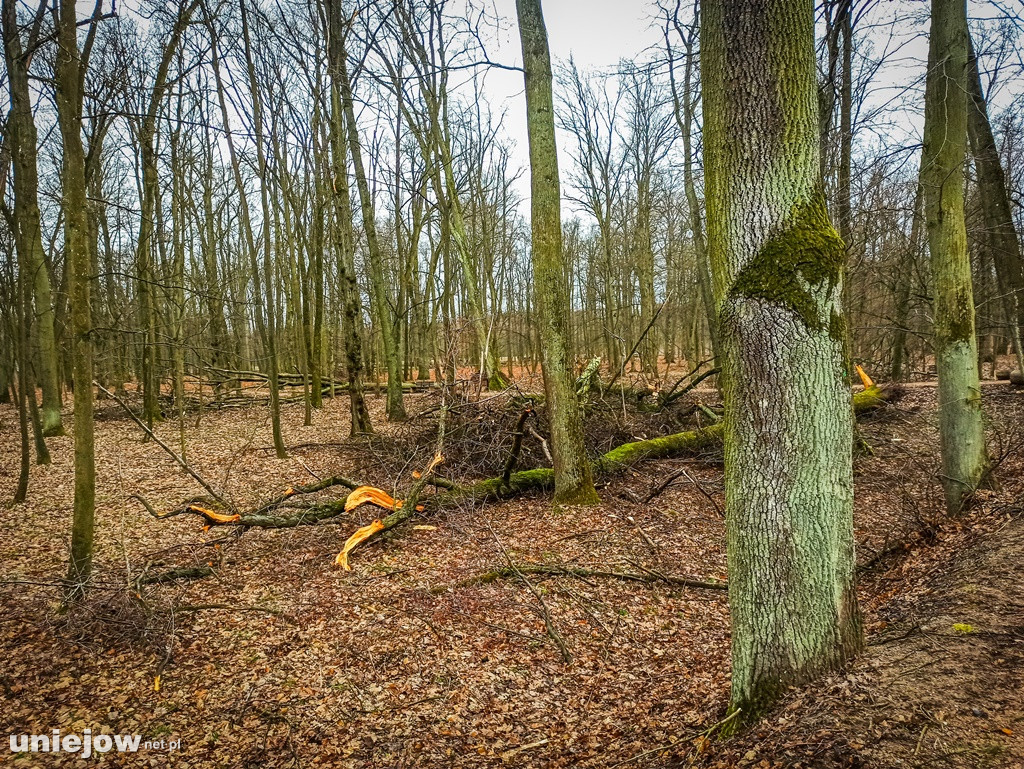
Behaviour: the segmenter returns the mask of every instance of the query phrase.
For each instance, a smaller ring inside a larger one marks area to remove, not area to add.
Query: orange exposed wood
[[[370,524],[360,528],[349,537],[340,553],[336,556],[336,564],[343,567],[346,570],[351,570],[348,560],[348,553],[357,545],[375,533],[384,529],[384,524],[379,520],[375,520]]]

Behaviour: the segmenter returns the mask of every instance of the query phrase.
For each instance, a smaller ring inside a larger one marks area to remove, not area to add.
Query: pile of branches
[[[551,467],[550,430],[544,394],[524,392],[514,388],[476,398],[472,392],[453,392],[448,406],[445,468],[452,478],[486,478],[502,473],[510,457],[515,454],[517,468],[524,470]],[[658,390],[637,384],[604,386],[596,379],[584,394],[584,441],[594,460],[617,446],[662,435],[700,429],[715,423],[720,409],[714,396],[708,409],[690,389],[685,392],[680,388]],[[389,437],[374,436],[371,440],[374,453],[400,467],[410,457],[410,446],[415,454],[430,454],[436,431],[435,417],[440,407],[435,403],[402,425]],[[707,377],[699,374],[689,380],[699,382]]]

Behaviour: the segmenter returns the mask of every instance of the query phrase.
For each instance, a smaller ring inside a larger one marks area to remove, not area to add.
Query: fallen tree
[[[549,467],[511,472],[463,486],[436,476],[435,469],[440,462],[443,433],[441,428],[435,458],[424,472],[419,474],[405,503],[371,487],[360,486],[347,478],[335,476],[311,485],[288,488],[282,495],[251,512],[226,515],[212,509],[208,500],[195,498],[166,513],[157,513],[150,504],[140,497],[136,497],[154,517],[161,519],[184,514],[200,516],[207,527],[229,526],[242,527],[281,528],[315,524],[343,515],[359,504],[369,503],[391,512],[387,516],[361,528],[350,537],[338,559],[339,564],[347,565],[347,554],[357,545],[366,543],[419,515],[455,506],[470,505],[511,498],[531,492],[546,491],[554,487],[554,473]],[[723,424],[717,423],[708,427],[656,438],[622,444],[597,458],[594,463],[594,476],[609,476],[644,460],[698,455],[718,448],[722,442]],[[853,396],[853,410],[859,416],[884,407],[896,395],[896,389],[879,387],[866,379],[867,387]],[[295,497],[314,493],[338,485],[348,487],[353,492],[346,499],[306,505],[296,505]],[[419,499],[420,491],[428,484],[438,488],[439,492]],[[287,507],[298,508],[296,513],[282,514],[276,512]],[[362,494],[353,504],[353,495]]]

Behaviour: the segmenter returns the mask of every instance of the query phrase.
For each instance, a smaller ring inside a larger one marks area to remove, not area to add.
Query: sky
[[[855,33],[855,68],[873,58],[884,58],[885,63],[875,72],[857,120],[855,143],[865,148],[870,146],[903,147],[907,162],[916,164],[923,122],[923,77],[928,50],[928,3],[923,0],[876,0]],[[610,70],[621,60],[647,59],[664,46],[660,23],[654,18],[658,11],[656,0],[543,0],[543,10],[554,64],[573,57],[580,69]],[[504,105],[503,132],[514,144],[513,157],[524,170],[529,167],[522,74],[491,68],[485,77],[485,92],[491,103]],[[514,0],[475,0],[490,3],[504,25],[487,44],[490,58],[503,64],[521,64]],[[1000,80],[989,107],[993,114],[1024,92],[1020,78],[1024,57],[1019,50],[1007,60],[1018,77]],[[977,22],[1010,12],[1024,13],[1021,0],[968,0],[968,12],[978,30]],[[564,192],[569,160],[567,137],[559,136],[559,159]],[[524,200],[529,200],[529,174],[523,173],[516,186]],[[685,14],[689,15],[689,4],[684,2]],[[883,108],[874,115],[873,108]]]
[[[655,0],[544,0],[543,9],[553,63],[567,62],[571,56],[581,69],[608,70],[624,59],[636,59],[645,49],[662,44],[661,32],[652,22],[652,15],[656,10]],[[528,168],[528,147],[522,73],[492,68],[486,75],[485,85],[488,98],[504,106],[503,133],[514,143],[513,156],[522,169]],[[502,64],[522,65],[514,0],[493,0],[493,7],[504,25],[487,44],[494,47],[488,51],[489,58]],[[563,188],[569,159],[563,137],[559,137],[559,159]],[[529,199],[529,175],[525,173],[517,181],[516,190],[525,201]]]
[[[865,147],[873,143],[912,148],[919,142],[923,110],[922,77],[927,51],[927,2],[920,0],[875,0],[872,12],[864,18],[856,33],[855,64],[888,53],[886,64],[875,74],[863,113],[858,116],[856,144]],[[656,20],[657,0],[542,0],[549,41],[555,65],[572,57],[583,72],[612,70],[621,60],[644,60],[662,52],[663,40],[660,23]],[[500,115],[503,138],[510,143],[513,163],[524,171],[514,185],[522,201],[529,201],[528,148],[522,73],[493,67],[480,70],[484,94],[494,115]],[[485,8],[490,19],[497,15],[498,28],[485,35],[488,56],[493,62],[519,66],[521,58],[514,0],[451,0],[447,9],[456,14],[460,7]],[[990,17],[1001,7],[1019,7],[1022,0],[969,0],[970,14],[976,18]],[[567,137],[559,136],[559,159],[564,191],[571,161]],[[999,90],[996,106],[1004,105],[1024,89],[1019,82]],[[140,0],[121,0],[117,5],[136,16]],[[870,106],[886,105],[886,111],[872,118]],[[909,162],[917,163],[913,149],[905,153]],[[1017,72],[1024,71],[1024,61],[1019,51]],[[82,14],[93,5],[80,0]],[[564,213],[572,213],[567,202]],[[689,1],[684,12],[689,15]]]

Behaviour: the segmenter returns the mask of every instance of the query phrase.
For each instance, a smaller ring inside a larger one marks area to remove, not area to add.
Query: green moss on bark
[[[820,330],[825,326],[814,290],[824,285],[833,290],[840,280],[846,256],[845,245],[830,222],[823,195],[818,193],[809,201],[795,207],[790,219],[780,233],[768,240],[757,255],[741,269],[730,291],[731,296],[762,300],[783,305],[797,314],[809,329]],[[843,329],[830,317],[829,330],[833,336],[843,333]]]
[[[964,341],[970,342],[975,338],[974,305],[970,287],[960,284],[955,287],[955,292],[952,298],[952,311],[945,313],[946,332],[945,337],[947,343],[954,343]]]

